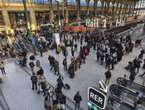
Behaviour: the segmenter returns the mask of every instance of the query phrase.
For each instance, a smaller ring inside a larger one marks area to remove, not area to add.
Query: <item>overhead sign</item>
[[[96,89],[92,87],[89,87],[88,90],[88,100],[99,108],[101,109],[105,109],[106,103],[106,99],[107,99],[105,94],[99,90]]]

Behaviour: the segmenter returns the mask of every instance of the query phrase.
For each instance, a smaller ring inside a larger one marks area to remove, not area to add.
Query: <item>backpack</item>
[[[59,47],[57,47],[56,52],[58,54],[60,54],[61,50],[61,48]]]
[[[66,60],[63,60],[63,65],[66,65]]]
[[[66,83],[64,86],[65,89],[68,90],[70,89],[70,85]]]
[[[31,77],[32,82],[37,82],[37,76],[34,75],[32,76]]]

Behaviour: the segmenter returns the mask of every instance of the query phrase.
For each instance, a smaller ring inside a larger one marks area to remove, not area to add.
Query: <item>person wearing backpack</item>
[[[2,60],[0,63],[0,69],[2,74],[6,76],[5,67],[4,62]]]
[[[32,90],[35,90],[33,89],[37,90],[37,77],[34,73],[31,77],[32,86]]]
[[[80,94],[78,90],[77,92],[74,96],[75,106],[75,110],[80,110],[80,103],[82,100],[82,96],[81,98]]]

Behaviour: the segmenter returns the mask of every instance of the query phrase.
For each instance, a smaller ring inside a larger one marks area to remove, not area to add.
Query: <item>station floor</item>
[[[56,80],[57,78],[50,69],[49,63],[47,59],[48,58],[48,54],[53,56],[59,61],[60,67],[60,73],[63,75],[64,79],[64,83],[68,83],[71,87],[71,89],[69,90],[64,90],[63,93],[72,100],[73,100],[74,94],[79,90],[83,100],[81,103],[81,107],[85,110],[87,110],[87,91],[88,87],[93,86],[97,87],[100,80],[104,80],[105,78],[104,74],[107,70],[103,66],[99,65],[96,61],[96,52],[92,49],[89,56],[87,57],[86,64],[83,64],[80,70],[77,71],[75,76],[73,80],[69,78],[67,73],[63,71],[62,61],[64,57],[61,55],[56,55],[55,51],[49,51],[49,53],[44,53],[44,56],[42,57],[37,56],[36,59],[39,59],[43,68],[45,72],[45,76],[47,77],[49,83],[53,85],[54,87],[56,84]],[[43,101],[44,99],[42,95],[39,95],[35,92],[31,90],[31,86],[30,75],[22,69],[16,64],[14,60],[7,60],[6,63],[6,71],[7,75],[6,77],[2,76],[4,78],[4,82],[0,85],[0,87],[3,93],[5,99],[10,109],[11,110],[44,110],[44,106]],[[110,84],[115,82],[116,78],[124,75],[125,73],[128,77],[129,76],[129,72],[124,69],[128,62],[129,61],[133,60],[139,53],[141,48],[137,47],[139,48],[134,48],[133,53],[124,56],[122,61],[118,63],[115,67],[116,68],[110,72],[112,72],[112,76]],[[137,82],[141,84],[142,84],[143,80],[143,79],[139,77],[139,74],[142,74],[145,70],[141,69],[135,80]],[[70,52],[70,48],[69,50],[69,63],[71,58]]]

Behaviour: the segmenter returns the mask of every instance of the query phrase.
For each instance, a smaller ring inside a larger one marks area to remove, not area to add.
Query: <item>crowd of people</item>
[[[15,52],[14,48],[9,45],[8,40],[4,35],[4,37],[0,35],[0,58],[4,60],[5,59],[13,57],[15,57]]]
[[[38,94],[42,93],[45,98],[44,99],[44,106],[46,110],[65,110],[67,101],[68,100],[65,95],[64,95],[62,91],[64,90],[62,89],[66,89],[66,90],[70,89],[70,86],[68,84],[64,84],[63,79],[63,78],[59,73],[58,75],[56,87],[54,87],[49,84],[48,85],[47,79],[44,73],[44,71],[41,65],[39,60],[36,60],[35,56],[33,54],[31,57],[30,55],[30,60],[29,65],[31,69],[32,73],[31,78],[32,86],[32,90],[37,91]],[[76,106],[75,110],[76,110],[80,108],[81,96],[79,94],[79,90],[75,96],[74,97],[74,101],[76,102],[75,108]],[[53,60],[55,60],[54,58]]]
[[[29,59],[27,59],[27,51],[23,51],[24,52],[17,53],[16,57],[18,60],[20,65],[24,67],[29,66],[31,70],[31,77],[30,79],[32,83],[32,90],[36,91],[40,94],[41,92],[44,96],[44,106],[46,110],[65,110],[67,101],[67,97],[63,94],[63,89],[67,89],[68,91],[71,87],[67,84],[64,84],[63,80],[62,71],[60,71],[60,65],[64,65],[63,66],[64,71],[68,74],[70,78],[75,78],[75,75],[78,69],[80,69],[83,64],[87,63],[87,58],[89,55],[91,51],[95,51],[96,55],[96,62],[101,65],[105,67],[107,70],[104,74],[105,78],[105,84],[108,85],[112,76],[111,70],[115,69],[115,65],[122,61],[122,57],[132,52],[134,47],[137,47],[141,45],[141,41],[136,41],[135,43],[131,40],[131,36],[130,35],[126,36],[121,36],[118,38],[114,33],[110,33],[102,34],[94,32],[80,33],[69,33],[61,32],[60,35],[60,42],[59,46],[54,40],[53,44],[49,42],[43,40],[42,38],[38,40],[38,34],[34,34],[32,37],[31,41],[33,52],[34,55],[31,55]],[[62,64],[52,55],[48,55],[48,59],[50,66],[50,70],[55,72],[53,73],[58,76],[56,83],[57,81],[56,87],[54,87],[50,86],[44,73],[43,67],[41,65],[40,61],[36,59],[35,55],[39,52],[41,57],[43,57],[43,53],[50,50],[55,49],[57,55],[62,54],[63,56],[63,60]],[[143,49],[142,49],[138,56],[132,61],[130,61],[127,67],[125,67],[130,73],[129,79],[131,84],[134,81],[135,77],[139,71],[141,66],[142,61],[143,63],[143,67],[145,70],[145,59],[143,59],[143,54],[144,56],[145,50]],[[80,109],[80,103],[82,100],[82,98],[78,90],[77,92],[74,96],[75,108],[75,110]],[[6,73],[4,67],[4,62],[0,62],[0,71],[1,69],[3,75],[7,74]],[[23,37],[21,33],[17,33],[17,38],[15,42],[19,43]],[[8,50],[11,54],[13,50],[13,49],[3,46],[2,46],[4,51],[5,49],[3,48],[10,49]],[[139,76],[143,77],[145,75],[145,71],[144,73]],[[72,57],[68,57],[69,53],[70,52],[71,56]],[[69,58],[70,58],[71,63],[68,62]],[[25,50],[25,46],[24,45],[24,50]],[[1,56],[1,51],[0,54]]]
[[[144,53],[145,55],[145,50],[143,49],[142,48],[138,56],[133,59],[133,60],[128,62],[128,65],[124,68],[130,72],[129,78],[130,82],[130,85],[134,82],[135,78],[140,71],[141,67],[143,69],[145,69],[144,65],[145,67],[145,59],[143,59]],[[139,75],[141,76],[142,77],[143,77],[145,73],[145,72]]]
[[[105,77],[105,84],[108,85],[112,76],[111,69],[112,71],[115,67],[115,65],[122,61],[122,57],[125,55],[127,55],[133,51],[133,48],[141,45],[141,44],[140,40],[138,43],[138,41],[134,43],[131,39],[131,37],[130,35],[126,36],[116,37],[117,36],[112,33],[110,34],[106,34],[103,38],[103,36],[95,33],[61,33],[60,36],[60,44],[58,45],[55,44],[55,47],[52,49],[55,49],[57,55],[62,54],[64,57],[62,64],[64,69],[69,75],[70,78],[74,78],[75,75],[78,69],[80,69],[82,65],[83,64],[87,63],[86,60],[90,53],[90,51],[94,50],[96,53],[96,59],[97,63],[98,63],[106,68],[108,70],[104,73]],[[50,70],[53,70],[55,75],[60,76],[61,76],[61,72],[59,68],[60,64],[61,65],[59,61],[57,61],[57,59],[51,55],[48,56],[49,63],[51,67]],[[131,74],[133,73],[137,73],[135,71],[133,72],[131,71],[136,70],[137,72],[139,71],[140,63],[140,59],[143,59],[144,52],[143,48],[142,50],[137,58],[133,61],[134,63],[133,70],[132,67],[129,67],[131,72],[130,75],[130,80],[134,79],[135,74]],[[62,93],[62,89],[64,86],[62,79],[61,80],[57,82],[58,91],[61,91],[60,93]],[[68,60],[68,52],[69,54],[68,48],[70,48],[71,58],[71,62],[69,65]],[[42,56],[44,51],[42,47],[41,49],[43,50],[40,52],[40,56]],[[140,75],[143,76],[144,74]],[[50,46],[46,47],[49,48],[49,47]],[[36,50],[34,53],[35,54]]]

